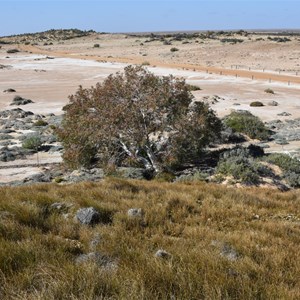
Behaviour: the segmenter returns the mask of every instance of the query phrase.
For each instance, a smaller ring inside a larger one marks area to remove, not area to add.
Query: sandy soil
[[[40,114],[54,113],[61,114],[62,108],[68,101],[68,95],[74,93],[79,85],[86,87],[96,84],[110,74],[122,70],[126,64],[139,64],[145,62],[150,64],[149,69],[159,75],[173,74],[186,79],[188,83],[200,86],[202,90],[193,93],[198,100],[206,96],[218,95],[223,99],[211,106],[221,118],[233,109],[247,109],[265,121],[276,119],[286,120],[300,118],[300,41],[295,37],[291,42],[282,44],[266,41],[257,41],[253,38],[241,44],[233,45],[222,44],[218,41],[206,41],[200,44],[193,41],[186,45],[181,42],[173,42],[172,46],[164,45],[158,41],[146,43],[145,38],[133,37],[127,37],[123,35],[96,35],[92,36],[55,43],[51,46],[16,45],[22,52],[7,55],[6,50],[14,46],[5,44],[0,50],[0,65],[10,66],[0,70],[0,110],[11,108],[10,104],[14,96],[19,95],[32,100],[36,103],[27,105],[21,108]],[[36,172],[38,168],[20,170],[13,169],[0,169],[0,182],[11,180]],[[296,142],[286,146],[288,151],[299,149],[300,143]],[[251,101],[260,101],[264,103],[264,107],[249,107]],[[287,111],[291,116],[280,118],[277,114]],[[263,91],[268,88],[274,89],[275,95],[268,94]],[[274,144],[270,151],[276,150],[283,151],[282,147]],[[16,89],[18,93],[3,93],[8,88]],[[278,102],[279,106],[268,106],[268,102],[273,101]],[[176,47],[180,50],[174,53],[170,52],[170,47]],[[60,160],[59,156],[54,158],[47,158],[54,162]],[[100,43],[100,48],[93,48],[94,43]]]

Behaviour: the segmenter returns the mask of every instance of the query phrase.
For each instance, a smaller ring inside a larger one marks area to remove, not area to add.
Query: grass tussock
[[[158,182],[130,181],[115,179],[109,179],[100,183],[85,183],[63,186],[55,184],[0,189],[0,299],[300,299],[300,266],[298,257],[300,238],[300,194],[296,191],[283,193],[276,190],[252,188],[238,189],[204,183],[174,184]],[[78,255],[92,251],[90,244],[96,236],[100,240],[93,250],[107,256],[115,262],[115,268],[98,267],[94,262],[75,264]],[[80,224],[73,218],[78,208],[94,206],[106,221],[92,227]],[[131,218],[126,214],[129,208],[142,208],[143,217]],[[155,258],[157,249],[163,249],[172,255],[167,259]],[[59,210],[52,206],[53,202],[63,204]]]

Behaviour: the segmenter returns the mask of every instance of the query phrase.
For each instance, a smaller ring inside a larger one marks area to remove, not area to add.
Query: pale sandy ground
[[[68,95],[74,93],[79,85],[89,87],[102,80],[110,74],[123,69],[126,64],[147,61],[151,63],[150,70],[159,75],[165,75],[172,74],[176,76],[185,78],[187,82],[201,87],[201,91],[193,92],[197,100],[205,96],[217,95],[225,99],[211,106],[221,117],[229,113],[233,109],[247,109],[265,121],[277,119],[285,120],[300,118],[300,76],[295,75],[300,68],[300,42],[296,39],[288,44],[282,44],[245,41],[242,45],[220,45],[220,41],[205,42],[199,45],[183,45],[179,42],[175,42],[172,46],[164,46],[159,42],[150,43],[140,46],[140,42],[145,42],[143,38],[126,38],[122,35],[98,35],[96,36],[72,40],[49,47],[45,46],[26,46],[19,47],[34,53],[24,52],[6,55],[6,50],[13,46],[3,46],[0,50],[0,65],[10,65],[11,68],[0,70],[0,110],[11,108],[10,104],[15,94],[34,100],[34,104],[23,106],[22,109],[31,111],[37,114],[46,114],[52,112],[56,114],[62,113],[62,108],[68,101]],[[12,167],[11,169],[0,169],[0,182],[5,182],[20,179],[28,175],[39,171],[39,167],[16,169]],[[292,151],[300,148],[299,142],[295,142],[285,146],[273,145],[269,151]],[[58,155],[42,154],[41,162],[56,162],[62,160]],[[255,108],[249,106],[250,102],[258,100],[263,102],[267,106]],[[251,80],[252,69],[256,69],[263,76]],[[10,94],[2,93],[7,88],[15,88],[18,93]],[[173,45],[181,49],[173,55],[169,50]],[[276,115],[282,112],[292,113],[290,117],[280,117]],[[268,106],[267,103],[272,100],[279,102],[279,106]],[[268,94],[263,91],[267,88],[275,90],[275,95]],[[100,49],[93,48],[93,43],[100,43]],[[35,162],[35,155],[25,162]],[[225,76],[219,74],[219,69],[224,74],[231,74]],[[237,71],[231,65],[239,65]],[[46,59],[47,54],[55,59]],[[240,71],[238,78],[233,73]],[[15,160],[12,165],[20,164]],[[205,70],[211,66],[215,69]],[[272,78],[271,84],[267,78]],[[263,73],[262,68],[267,69]]]

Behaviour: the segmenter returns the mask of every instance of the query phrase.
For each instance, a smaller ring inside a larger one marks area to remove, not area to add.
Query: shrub
[[[42,143],[41,138],[38,136],[29,136],[23,141],[22,146],[23,148],[32,150],[36,150],[36,151],[41,147]]]
[[[257,117],[253,115],[248,111],[234,111],[229,115],[225,117],[223,121],[224,121],[225,125],[226,125],[234,130],[234,131],[245,134],[251,138],[255,139],[264,140],[268,139],[270,135],[270,131],[266,128],[263,122]]]
[[[253,101],[255,102],[251,102],[250,105],[252,107],[261,107],[265,105],[261,102],[259,101]]]
[[[187,84],[188,87],[190,91],[198,91],[202,89],[200,87],[195,85]]]
[[[215,137],[219,136],[222,124],[208,105],[203,102],[193,102],[194,98],[184,80],[175,78],[171,76],[162,77],[156,76],[140,66],[127,66],[123,74],[110,75],[103,83],[89,89],[80,88],[75,95],[70,96],[70,103],[64,107],[65,112],[62,124],[62,128],[58,130],[58,134],[64,145],[64,160],[72,167],[77,167],[83,165],[90,166],[97,161],[100,165],[105,166],[112,164],[120,166],[129,158],[131,162],[135,161],[141,167],[160,173],[165,168],[172,168],[180,163],[190,161],[199,157],[204,147],[208,145]]]
[[[232,156],[232,157],[221,159],[218,164],[217,169],[217,173],[219,173],[228,176],[233,176],[234,179],[239,180],[243,183],[250,184],[258,184],[260,179],[258,174],[257,171],[257,167],[254,163],[253,159],[245,157],[239,156]]]
[[[172,52],[180,51],[179,50],[179,49],[175,47],[173,47],[169,50]]]
[[[265,93],[274,94],[276,93],[272,90],[273,89],[268,88],[264,90]]]
[[[141,65],[144,66],[149,66],[150,64],[150,62],[146,61],[144,61],[144,63],[143,61]]]
[[[6,53],[11,54],[16,53],[20,51],[17,49],[10,49],[6,51],[8,52]]]
[[[99,48],[100,46],[100,44],[94,44],[93,48],[94,47],[95,48]]]
[[[300,174],[300,162],[297,158],[293,158],[290,156],[286,154],[280,153],[274,153],[265,157],[265,161],[274,164],[278,166],[285,171],[290,172],[292,172]]]
[[[42,126],[40,127],[45,126],[49,125],[48,124],[47,122],[41,119],[39,120],[38,120],[32,125],[37,126]]]

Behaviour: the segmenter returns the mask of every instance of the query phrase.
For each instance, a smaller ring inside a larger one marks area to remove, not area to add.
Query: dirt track
[[[151,66],[156,66],[168,68],[179,68],[189,70],[200,71],[209,73],[239,77],[251,79],[256,80],[261,80],[270,82],[274,81],[279,82],[284,82],[288,84],[300,84],[300,76],[283,75],[265,72],[261,72],[248,70],[228,69],[217,67],[211,67],[188,64],[181,64],[175,63],[171,64],[152,59],[149,56],[148,61]],[[36,54],[40,54],[57,57],[72,58],[87,60],[115,62],[134,64],[142,64],[144,60],[143,58],[133,57],[128,56],[123,58],[117,57],[110,58],[91,55],[80,55],[65,51],[63,52],[52,51],[41,49],[35,46],[27,45],[18,46],[20,50]]]

